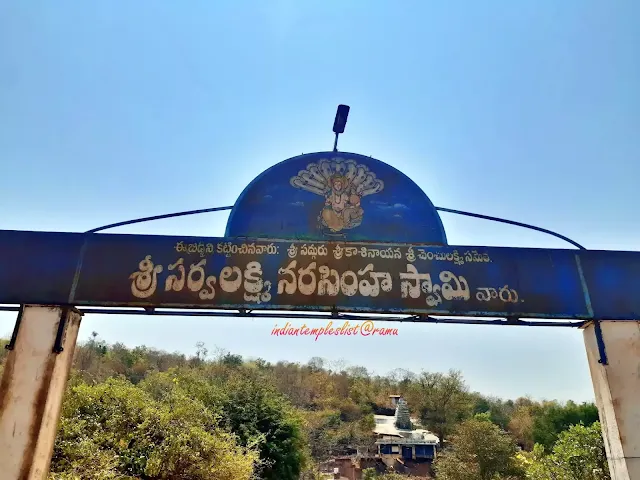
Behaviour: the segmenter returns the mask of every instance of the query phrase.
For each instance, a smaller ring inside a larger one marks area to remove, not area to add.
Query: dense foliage
[[[156,401],[144,390],[123,379],[110,379],[98,385],[79,384],[71,388],[66,397],[58,437],[56,441],[52,463],[54,478],[102,478],[186,479],[203,480],[250,479],[257,459],[257,452],[250,448],[242,448],[234,435],[219,427],[216,415],[205,407],[202,403],[178,390],[172,392],[163,402]]]
[[[561,433],[550,454],[545,456],[544,446],[536,445],[532,453],[525,453],[520,456],[527,468],[528,480],[610,480],[610,475],[606,459],[606,455],[599,422],[595,423],[588,427],[581,424],[571,426],[568,430]]]
[[[367,369],[313,358],[306,364],[246,359],[222,350],[211,355],[200,342],[193,357],[144,347],[128,348],[121,344],[108,345],[95,335],[77,348],[51,467],[54,479],[130,479],[290,480],[319,478],[316,466],[327,460],[373,446],[373,414],[393,414],[388,395],[399,394],[406,398],[411,417],[445,441],[436,469],[441,478],[454,480],[524,478],[535,480],[608,479],[595,405],[536,401],[526,398],[503,400],[471,392],[460,372],[437,373],[396,370],[384,376],[370,374]],[[7,351],[0,347],[0,370]],[[592,476],[579,477],[589,469]]]
[[[468,480],[523,479],[525,475],[525,471],[517,458],[517,447],[513,439],[497,425],[492,423],[488,414],[480,414],[473,418],[466,420],[457,426],[451,440],[452,446],[448,449],[437,459],[435,466],[437,477],[443,480]]]

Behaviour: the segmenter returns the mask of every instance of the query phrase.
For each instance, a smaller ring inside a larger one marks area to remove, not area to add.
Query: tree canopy
[[[255,449],[241,447],[235,435],[219,427],[216,417],[200,402],[175,390],[166,402],[156,402],[145,391],[122,379],[109,379],[103,383],[91,386],[85,384],[74,386],[68,393],[64,403],[59,432],[55,444],[51,468],[53,478],[115,478],[142,478],[152,480],[180,478],[196,480],[250,480],[259,456]]]
[[[538,443],[532,453],[520,455],[527,470],[529,480],[609,480],[610,476],[603,439],[601,433],[601,427],[599,421],[588,426],[580,424],[572,426],[567,430],[558,434],[558,439],[549,455],[545,455],[545,448]]]
[[[305,364],[283,361],[272,363],[260,358],[249,359],[221,349],[210,350],[199,341],[192,356],[141,346],[130,348],[121,343],[107,344],[96,333],[77,347],[52,462],[52,478],[60,480],[158,480],[162,479],[207,480],[318,480],[320,464],[328,459],[374,448],[374,414],[394,415],[389,395],[400,395],[403,399],[398,416],[402,425],[430,429],[443,441],[444,449],[438,453],[439,478],[484,479],[492,472],[495,478],[519,478],[518,465],[534,480],[572,480],[576,478],[608,480],[595,405],[532,400],[527,398],[502,399],[471,392],[460,371],[415,373],[399,368],[385,375],[376,375],[365,368],[315,357]],[[578,477],[594,464],[595,477]],[[0,372],[8,351],[0,348]],[[493,468],[499,460],[509,466],[507,470]],[[375,478],[394,478],[392,472]],[[459,469],[461,465],[468,465],[467,474]],[[586,467],[576,459],[586,457]]]
[[[447,480],[489,480],[508,479],[513,480],[525,478],[525,472],[516,456],[518,451],[516,443],[510,436],[491,421],[489,414],[479,414],[473,418],[465,421],[457,426],[451,438],[451,446],[436,460],[435,467],[438,479]]]

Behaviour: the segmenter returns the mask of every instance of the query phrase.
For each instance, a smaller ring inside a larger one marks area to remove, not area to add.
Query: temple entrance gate
[[[179,314],[197,309],[204,315],[349,320],[397,321],[566,327],[582,329],[611,472],[614,480],[640,480],[640,273],[640,252],[591,251],[562,236],[580,249],[541,249],[449,245],[437,208],[413,181],[386,163],[362,155],[333,151],[291,157],[265,171],[245,188],[231,209],[225,237],[211,238],[97,233],[106,228],[134,222],[124,222],[83,233],[0,231],[0,305],[18,314],[0,387],[0,464],[6,480],[44,479],[48,472],[62,399],[83,313]],[[335,137],[345,129],[338,124]]]

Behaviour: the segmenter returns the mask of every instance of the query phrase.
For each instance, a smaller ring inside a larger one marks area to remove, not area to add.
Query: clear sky
[[[510,218],[556,230],[593,249],[640,250],[638,183],[640,178],[640,2],[633,0],[410,1],[406,0],[293,0],[107,1],[0,1],[0,229],[80,231],[125,219],[233,203],[245,185],[268,166],[294,155],[332,148],[332,120],[339,102],[353,107],[340,149],[373,156],[398,168],[417,182],[437,205]],[[87,316],[83,321],[82,339],[95,330],[106,340],[194,353],[197,340],[247,356],[306,362],[312,356],[340,359],[382,374],[394,368],[438,370],[461,369],[473,390],[504,396],[590,400],[593,395],[580,331],[538,328],[400,325],[398,338],[275,338],[268,335],[276,322],[259,320]],[[450,244],[552,247],[569,246],[549,236],[512,227],[442,214]],[[113,232],[222,236],[227,214],[216,213],[120,228]],[[0,335],[11,333],[14,315],[0,315]]]

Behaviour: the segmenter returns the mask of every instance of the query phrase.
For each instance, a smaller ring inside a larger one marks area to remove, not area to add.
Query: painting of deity
[[[384,188],[384,183],[366,166],[351,160],[331,159],[324,159],[316,163],[310,163],[306,168],[290,179],[290,183],[293,187],[313,193],[324,198],[324,205],[318,215],[318,227],[333,233],[340,232],[358,227],[363,221],[365,213],[362,201],[363,197],[381,192]]]

